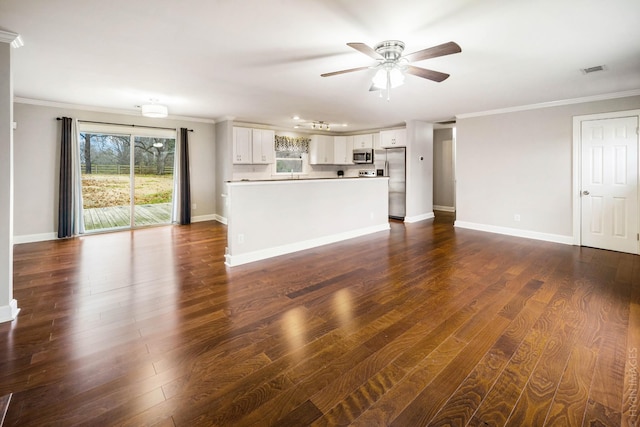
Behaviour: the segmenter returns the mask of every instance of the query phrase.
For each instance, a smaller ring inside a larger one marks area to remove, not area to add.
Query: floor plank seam
[[[4,423],[5,418],[8,411],[9,405],[11,401],[12,393],[9,394],[1,397],[0,398],[0,427],[2,427]]]

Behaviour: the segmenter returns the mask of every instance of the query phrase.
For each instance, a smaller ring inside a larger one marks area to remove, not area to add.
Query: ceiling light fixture
[[[373,79],[373,85],[378,89],[388,89],[388,87],[395,88],[403,84],[405,77],[401,70],[395,66],[388,69],[382,68],[378,70]]]
[[[380,97],[382,97],[382,91],[386,89],[388,102],[390,99],[390,90],[404,84],[405,77],[403,64],[402,65],[397,62],[392,63],[387,62],[383,63],[374,76],[372,82],[372,89],[380,90]]]
[[[168,116],[168,110],[167,106],[156,104],[157,100],[151,99],[151,104],[145,104],[141,106],[141,110],[142,116],[146,117],[155,118],[163,118]]]
[[[314,129],[325,130],[329,131],[330,129],[330,124],[323,121],[314,121],[311,126],[313,130]]]

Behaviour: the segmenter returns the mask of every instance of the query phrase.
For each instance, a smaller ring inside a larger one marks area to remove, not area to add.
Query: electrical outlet
[[[238,234],[238,243],[243,244],[245,240],[245,238],[244,234],[240,233],[242,234]]]
[[[197,209],[197,205],[196,203],[192,203],[192,210],[196,210]]]
[[[374,213],[372,212],[370,212],[370,219],[373,220],[374,218]]]
[[[514,217],[514,221],[518,222],[522,219],[521,218],[519,214],[515,214]]]

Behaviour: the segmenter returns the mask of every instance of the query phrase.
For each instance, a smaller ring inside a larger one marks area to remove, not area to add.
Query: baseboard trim
[[[294,243],[265,249],[238,255],[225,254],[225,264],[230,267],[233,267],[278,256],[329,244],[381,231],[385,231],[390,229],[390,225],[388,222],[375,226],[350,231]]]
[[[30,243],[37,242],[53,240],[57,240],[57,233],[53,232],[49,233],[45,233],[26,235],[18,235],[14,236],[13,241],[14,244]]]
[[[207,215],[192,216],[191,218],[191,222],[194,223],[207,221],[216,220],[216,215],[214,214],[209,214]]]
[[[499,234],[544,241],[569,245],[573,245],[573,236],[568,236],[544,233],[527,230],[509,228],[461,221],[455,221],[454,226],[458,228],[468,229]]]
[[[14,236],[13,241],[14,244],[32,243],[46,241],[55,240],[59,239],[56,232],[52,232],[50,233],[45,233],[26,235],[18,235]],[[214,220],[222,223],[226,225],[227,223],[226,218],[220,216],[215,214],[211,214],[207,215],[195,216],[190,219],[192,223],[208,221]],[[94,234],[96,233],[86,233],[82,235]]]
[[[452,212],[452,213],[455,212],[455,207],[449,206],[434,205],[433,208],[435,211]]]
[[[18,307],[16,299],[12,299],[8,305],[0,306],[0,323],[9,322],[15,320],[21,310]]]
[[[407,223],[412,223],[421,221],[434,218],[435,217],[434,212],[430,212],[430,213],[407,217],[404,218],[404,222]]]

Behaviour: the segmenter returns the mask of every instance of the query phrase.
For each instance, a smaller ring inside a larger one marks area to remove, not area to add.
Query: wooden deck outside
[[[130,206],[116,206],[114,207],[84,209],[84,213],[85,231],[91,231],[124,227],[130,227]],[[159,203],[135,206],[134,216],[135,218],[135,226],[141,226],[163,224],[167,224],[171,222],[171,203]]]

